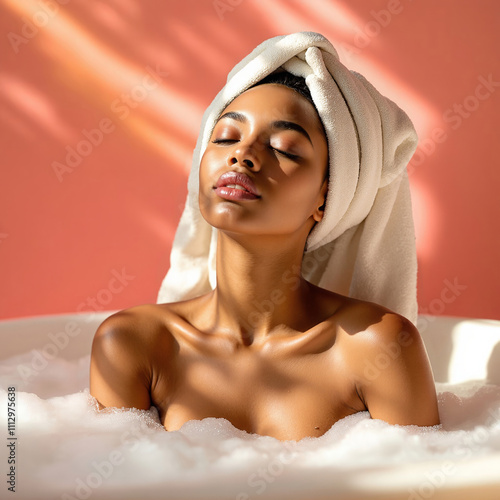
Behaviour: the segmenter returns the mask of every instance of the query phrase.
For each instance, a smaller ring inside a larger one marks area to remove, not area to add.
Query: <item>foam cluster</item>
[[[269,437],[250,434],[235,428],[228,420],[212,418],[187,422],[179,431],[167,432],[160,423],[157,410],[117,409],[99,410],[86,385],[89,357],[71,362],[61,360],[31,379],[23,379],[17,369],[20,363],[29,361],[28,353],[25,359],[18,357],[0,363],[1,388],[17,385],[18,489],[21,498],[59,498],[67,500],[78,498],[153,498],[169,492],[169,498],[208,498],[245,500],[253,498],[312,498],[325,494],[335,494],[403,490],[406,498],[423,498],[432,489],[452,487],[462,484],[468,473],[478,481],[477,466],[473,476],[469,464],[485,459],[491,466],[481,468],[483,475],[498,476],[498,462],[494,471],[490,462],[500,453],[500,387],[470,382],[456,386],[437,385],[442,425],[434,427],[396,426],[370,418],[367,412],[355,414],[339,421],[321,437],[285,442]],[[0,427],[7,428],[4,411],[0,416]],[[8,392],[0,390],[2,406]]]

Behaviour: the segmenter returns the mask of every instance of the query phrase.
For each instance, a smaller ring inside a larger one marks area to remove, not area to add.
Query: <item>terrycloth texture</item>
[[[219,115],[234,98],[275,70],[282,69],[305,78],[327,134],[329,148],[330,178],[324,217],[313,229],[308,239],[303,265],[303,275],[312,282],[324,288],[353,297],[378,303],[405,316],[415,323],[417,314],[416,289],[416,250],[409,187],[406,166],[416,147],[418,137],[407,115],[391,101],[383,96],[362,76],[349,70],[340,63],[337,52],[328,40],[318,33],[302,32],[270,39],[261,44],[229,73],[227,83],[204,114],[200,134],[194,153],[189,181],[187,202],[176,233],[171,254],[171,267],[161,286],[158,302],[170,302],[198,296],[215,287],[216,230],[206,223],[199,212],[198,199],[200,161]]]

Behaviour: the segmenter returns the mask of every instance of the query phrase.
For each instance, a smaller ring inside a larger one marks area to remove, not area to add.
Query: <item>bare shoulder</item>
[[[405,317],[375,303],[361,300],[344,297],[344,301],[337,313],[339,325],[343,330],[352,337],[353,341],[372,344],[381,341],[387,340],[391,341],[398,336],[400,332],[406,332],[410,335],[414,334],[418,332],[412,323]]]
[[[156,305],[143,305],[124,310],[110,316],[100,325],[94,336],[91,355],[90,378],[90,393],[105,407],[133,407],[143,409],[149,409],[151,405],[151,388],[155,382],[155,368],[158,364],[167,362],[175,352],[175,341],[168,330],[165,309]]]
[[[349,349],[357,353],[354,365],[363,378],[367,373],[367,367],[375,363],[382,365],[387,357],[392,361],[397,360],[403,363],[405,357],[418,355],[427,357],[420,334],[412,322],[403,316],[375,303],[352,299],[348,299],[338,314],[338,324],[340,331],[347,340],[345,342]]]
[[[120,311],[110,316],[101,323],[96,332],[94,340],[99,339],[104,340],[104,339],[133,347],[140,347],[141,351],[157,346],[159,341],[167,342],[172,339],[168,326],[170,316],[168,307],[150,304],[133,307]]]
[[[376,304],[360,301],[350,301],[339,316],[339,323],[345,342],[345,351],[349,357],[358,392],[373,418],[378,418],[394,424],[407,425],[435,425],[439,423],[435,386],[431,369],[426,350],[418,330],[407,318]]]

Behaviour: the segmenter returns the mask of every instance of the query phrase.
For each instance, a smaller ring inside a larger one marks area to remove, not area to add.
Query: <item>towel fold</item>
[[[327,134],[329,153],[329,182],[324,217],[312,230],[307,241],[303,264],[303,276],[313,283],[332,291],[382,305],[416,322],[417,314],[416,287],[417,262],[409,186],[406,166],[417,146],[417,137],[410,119],[397,105],[382,95],[362,76],[349,70],[340,62],[336,50],[328,40],[318,33],[302,32],[272,38],[259,45],[229,72],[227,83],[205,112],[193,158],[188,184],[187,202],[176,233],[171,253],[170,268],[160,288],[158,302],[171,302],[191,298],[207,292],[215,287],[217,230],[208,225],[201,215],[198,204],[199,176],[200,161],[219,115],[234,98],[272,72],[282,70],[304,77]]]

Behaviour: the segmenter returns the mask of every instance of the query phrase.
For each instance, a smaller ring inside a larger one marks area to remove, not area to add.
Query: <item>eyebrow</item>
[[[312,141],[307,131],[300,125],[294,122],[283,120],[279,120],[271,123],[271,128],[277,130],[293,130],[299,133],[305,137],[312,145]],[[225,118],[229,118],[242,123],[246,123],[248,121],[247,117],[243,114],[238,112],[230,111],[220,116],[217,122]]]

